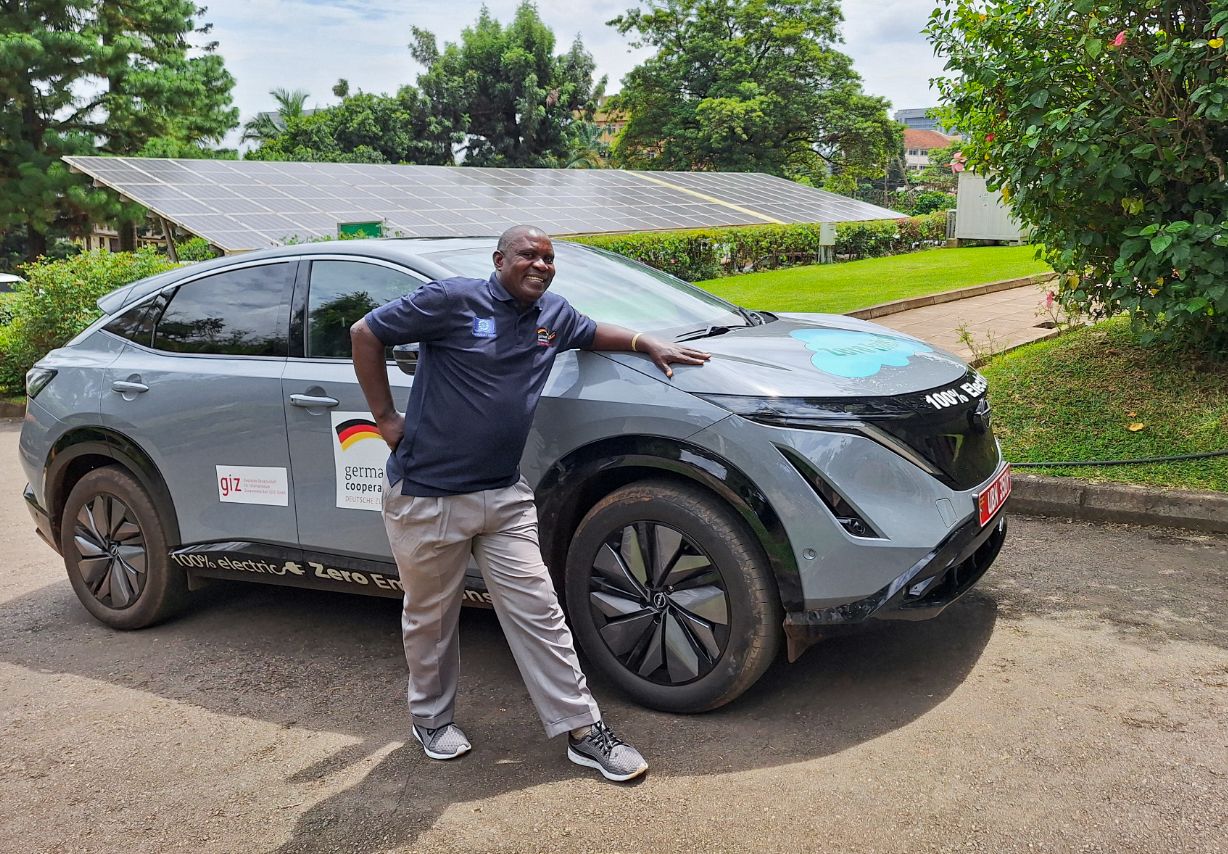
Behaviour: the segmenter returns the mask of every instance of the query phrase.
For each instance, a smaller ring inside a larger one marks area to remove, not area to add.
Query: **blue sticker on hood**
[[[903,367],[908,365],[910,358],[916,355],[932,352],[932,348],[918,341],[873,333],[831,329],[805,329],[792,331],[789,335],[802,341],[814,354],[810,360],[816,368],[826,373],[848,378],[862,378],[876,375],[883,366]]]

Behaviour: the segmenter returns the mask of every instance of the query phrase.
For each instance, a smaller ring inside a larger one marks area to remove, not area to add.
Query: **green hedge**
[[[689,281],[698,281],[746,272],[816,263],[820,253],[820,226],[816,224],[791,224],[719,228],[574,237],[569,240],[620,253]],[[844,260],[895,254],[942,242],[946,236],[946,211],[903,219],[838,223],[835,256]]]
[[[175,267],[153,247],[145,247],[134,253],[97,251],[84,253],[62,260],[40,260],[26,265],[21,272],[27,281],[19,284],[10,299],[11,321],[0,326],[0,391],[19,393],[24,390],[24,375],[33,364],[51,350],[64,344],[100,315],[96,302],[99,297],[127,283],[171,269]]]

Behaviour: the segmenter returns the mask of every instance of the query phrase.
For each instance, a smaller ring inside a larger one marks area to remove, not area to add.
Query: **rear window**
[[[103,328],[108,332],[130,341],[149,347],[152,343],[155,322],[165,301],[161,296],[126,310],[107,323]]]
[[[284,262],[223,272],[185,284],[175,291],[156,326],[154,337],[154,348],[170,352],[221,355],[258,356],[286,356],[288,349],[288,310],[286,304],[287,289],[294,266]]]

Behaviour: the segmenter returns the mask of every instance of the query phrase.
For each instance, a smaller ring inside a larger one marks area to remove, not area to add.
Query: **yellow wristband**
[[[637,342],[643,333],[636,333],[633,337],[631,341],[631,350],[637,352],[638,352],[636,345]]]

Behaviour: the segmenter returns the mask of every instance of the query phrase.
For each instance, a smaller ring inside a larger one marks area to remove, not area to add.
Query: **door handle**
[[[112,390],[124,394],[134,394],[147,392],[150,388],[144,383],[128,381],[114,381],[111,385]]]
[[[316,396],[301,394],[291,394],[289,399],[293,406],[305,408],[331,408],[339,405],[339,401],[335,398],[324,396]]]

